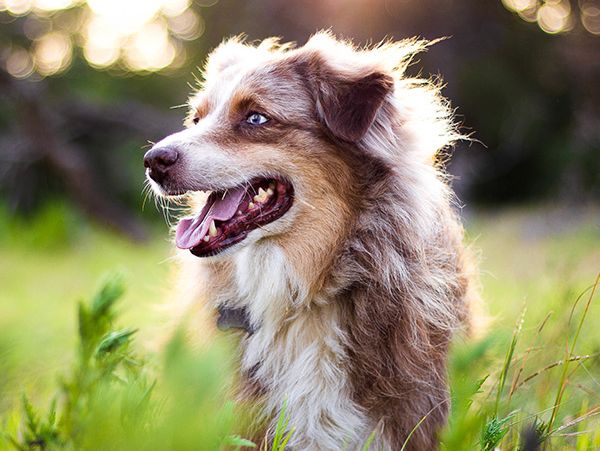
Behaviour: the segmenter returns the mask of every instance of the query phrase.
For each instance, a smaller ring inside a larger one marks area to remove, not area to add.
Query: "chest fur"
[[[339,305],[322,298],[306,299],[309,290],[295,273],[282,251],[276,248],[256,249],[238,251],[232,266],[230,282],[234,293],[231,304],[247,311],[253,332],[242,340],[241,369],[251,375],[251,382],[260,386],[266,413],[275,419],[285,402],[290,426],[307,433],[297,434],[293,445],[301,449],[335,449],[344,444],[358,444],[370,426],[364,414],[351,399],[351,386],[347,373],[346,336],[341,324],[341,313]]]

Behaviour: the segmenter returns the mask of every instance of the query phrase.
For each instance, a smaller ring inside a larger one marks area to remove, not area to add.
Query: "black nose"
[[[154,147],[145,154],[144,159],[144,167],[149,168],[149,176],[154,180],[159,183],[163,181],[168,171],[178,159],[179,155],[178,151],[174,147],[166,146],[164,147]]]

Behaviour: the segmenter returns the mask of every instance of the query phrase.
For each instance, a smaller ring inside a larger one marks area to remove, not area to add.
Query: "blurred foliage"
[[[77,238],[79,226],[86,227],[80,217],[64,202],[54,203],[49,202],[43,208],[36,212],[35,219],[19,217],[9,220],[10,214],[6,205],[0,203],[0,243],[7,245],[18,242],[20,246],[28,246],[34,249],[56,249],[67,245]]]
[[[42,449],[218,449],[224,442],[243,443],[240,439],[228,437],[243,413],[236,410],[234,405],[226,400],[226,390],[230,383],[231,368],[227,357],[231,352],[223,342],[214,343],[210,349],[201,353],[192,351],[184,344],[182,336],[177,335],[165,349],[164,362],[159,373],[154,372],[150,364],[136,355],[131,345],[134,330],[116,328],[114,322],[116,318],[115,304],[122,295],[124,287],[119,278],[110,278],[89,303],[79,303],[79,340],[77,358],[71,371],[61,378],[60,389],[47,412],[38,410],[24,394],[22,409],[16,410],[4,424],[5,431],[0,437],[3,450],[9,444],[19,450]]]
[[[230,388],[235,379],[233,343],[222,337],[205,350],[193,350],[180,332],[158,353],[142,356],[135,345],[136,329],[119,326],[118,304],[124,293],[122,278],[113,276],[106,281],[89,301],[79,303],[76,351],[71,362],[61,365],[58,389],[45,409],[37,392],[24,394],[20,403],[9,409],[0,409],[0,448],[24,450],[39,449],[174,449],[238,449],[251,447],[252,443],[243,438],[244,425],[251,419],[244,406],[230,401]],[[450,367],[452,405],[449,425],[442,435],[442,450],[535,449],[531,443],[546,444],[555,449],[591,450],[600,447],[600,404],[597,395],[600,337],[592,322],[600,307],[596,291],[600,275],[593,285],[579,293],[579,284],[563,286],[556,278],[552,290],[557,296],[537,299],[538,308],[516,314],[516,325],[512,333],[499,323],[488,336],[472,341],[457,340],[453,349]],[[294,431],[286,416],[286,403],[284,399],[270,450],[283,450]],[[22,384],[15,380],[8,384],[13,391]],[[29,372],[31,367],[24,366],[20,371]],[[0,365],[11,365],[0,358]],[[555,402],[558,393],[563,399]]]
[[[549,319],[553,311],[548,311],[541,324],[532,324],[523,310],[511,337],[495,332],[479,341],[456,344],[452,354],[450,373],[453,404],[449,424],[442,437],[443,450],[480,449],[484,451],[499,449],[567,449],[580,450],[597,449],[600,444],[600,405],[596,396],[590,408],[590,394],[597,392],[597,376],[600,368],[600,353],[586,353],[597,348],[600,342],[588,339],[581,354],[576,344],[584,323],[592,320],[589,314],[591,303],[595,302],[600,275],[577,299],[562,299],[563,308],[572,302],[572,310],[566,309],[557,312],[558,318]],[[565,351],[556,353],[551,351],[552,343],[565,343]],[[560,324],[579,324],[574,332]],[[569,374],[568,380],[560,376]],[[547,362],[556,356],[557,361]]]

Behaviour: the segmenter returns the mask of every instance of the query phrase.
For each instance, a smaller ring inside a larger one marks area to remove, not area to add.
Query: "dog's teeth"
[[[208,242],[210,238],[207,234],[205,237],[204,235],[203,241]]]
[[[249,202],[248,206],[248,210],[250,210],[254,208],[255,204],[253,202]]]
[[[209,234],[212,238],[213,237],[217,236],[217,229],[214,220],[212,220],[209,227]]]
[[[258,190],[258,194],[253,197],[253,200],[258,203],[263,202],[267,199],[268,195],[268,194],[261,186]]]

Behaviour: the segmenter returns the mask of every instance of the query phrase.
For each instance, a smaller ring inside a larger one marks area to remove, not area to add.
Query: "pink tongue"
[[[224,196],[222,193],[214,193],[209,196],[206,204],[198,216],[191,218],[184,218],[178,224],[176,230],[176,246],[181,249],[190,249],[200,244],[202,240],[206,235],[212,220],[216,220],[225,221],[231,219],[237,211],[241,201],[245,193],[245,188],[239,188],[228,190]]]

